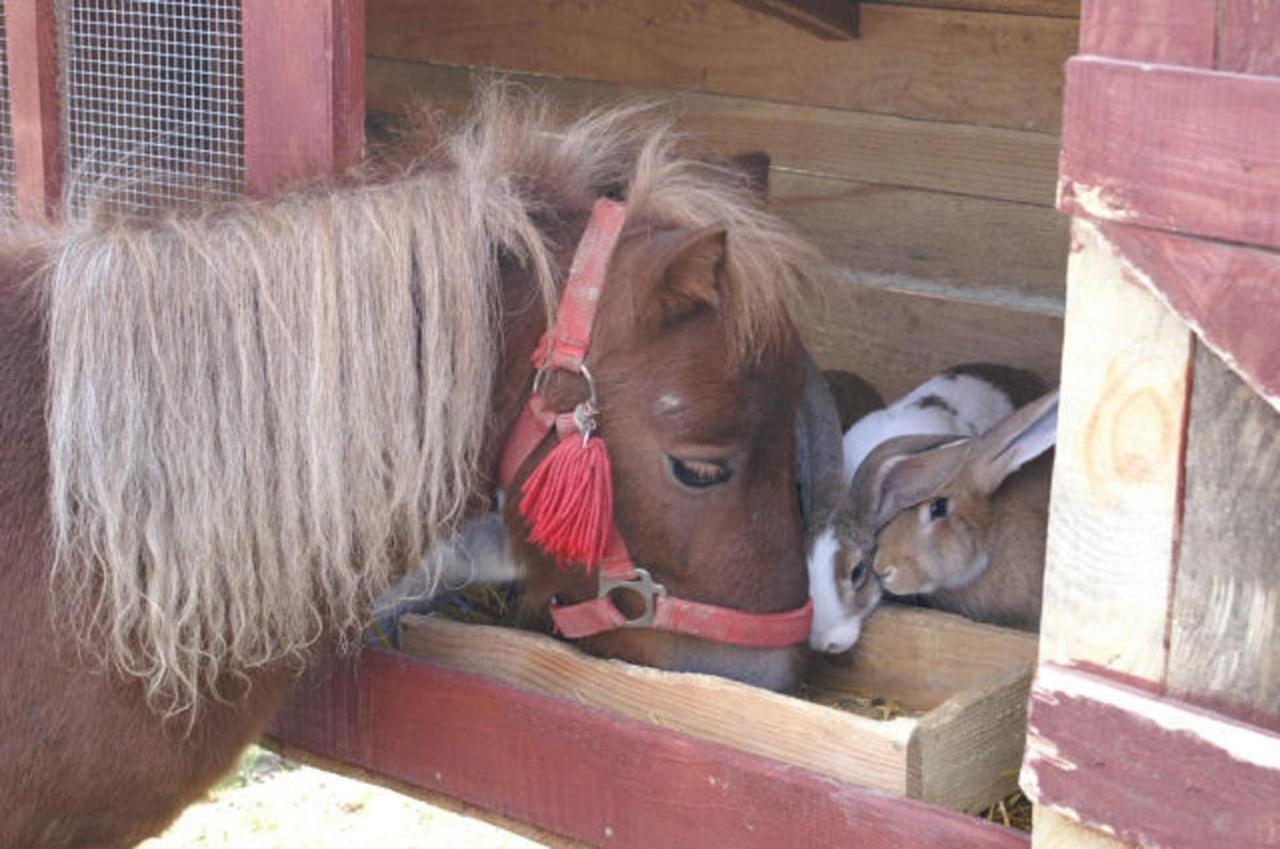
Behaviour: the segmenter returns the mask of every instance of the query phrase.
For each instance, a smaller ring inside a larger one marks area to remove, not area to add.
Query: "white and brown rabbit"
[[[1043,384],[1028,372],[992,364],[968,364],[951,368],[921,384],[889,407],[869,413],[847,429],[843,438],[844,473],[840,506],[817,530],[808,556],[810,594],[814,602],[814,619],[810,640],[812,649],[835,654],[850,649],[860,634],[862,621],[879,603],[881,588],[871,571],[878,529],[916,492],[906,489],[890,492],[882,488],[878,469],[866,467],[869,456],[884,457],[876,448],[890,438],[911,435],[912,440],[922,437],[921,450],[936,448],[939,434],[949,439],[981,433],[1012,412],[1019,402],[1043,391]]]
[[[1039,626],[1052,457],[1043,456],[1056,440],[1057,390],[1023,406],[979,437],[956,440],[941,439],[931,448],[922,440],[893,440],[880,447],[874,472],[881,498],[891,498],[897,511],[879,531],[873,567],[887,593],[917,596],[925,606],[957,612],[975,620],[1033,631]]]

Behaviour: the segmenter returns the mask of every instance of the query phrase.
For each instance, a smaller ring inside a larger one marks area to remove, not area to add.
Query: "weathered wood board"
[[[28,2],[5,4],[8,105],[14,172],[15,207],[20,216],[35,220],[45,220],[53,215],[61,197],[64,173],[58,88],[57,31],[53,0],[28,0]]]
[[[644,3],[565,4],[546,0],[476,0],[463,4],[432,0],[369,0],[369,46],[371,56],[420,60],[723,94],[871,112],[1055,132],[1060,124],[1061,64],[1076,48],[1077,23],[1073,18],[981,13],[861,2],[859,39],[824,42],[782,21],[727,2],[688,3],[683,0],[650,0]]]
[[[1165,687],[1170,694],[1234,715],[1248,722],[1280,731],[1280,567],[1280,415],[1209,350],[1197,345],[1185,466],[1185,492],[1175,594],[1170,612],[1170,650]]]
[[[1082,56],[1068,62],[1060,183],[1060,208],[1072,214],[1270,248],[1280,248],[1280,139],[1280,78],[1251,76]]]
[[[1112,58],[1142,61],[1158,61],[1166,64],[1208,68],[1214,65],[1219,0],[1082,0],[1080,53],[1104,55]]]
[[[871,619],[850,668],[827,667],[820,681],[825,688],[888,700],[924,712],[923,716],[877,720],[709,676],[669,673],[591,657],[550,638],[504,628],[464,625],[434,617],[407,616],[401,623],[400,646],[408,654],[450,668],[604,710],[801,767],[848,782],[958,810],[977,811],[1013,791],[1012,775],[1021,757],[1026,690],[1035,655],[1035,637],[976,624],[933,611],[888,607]],[[858,665],[864,655],[875,665],[864,673]],[[884,685],[907,680],[905,693]]]

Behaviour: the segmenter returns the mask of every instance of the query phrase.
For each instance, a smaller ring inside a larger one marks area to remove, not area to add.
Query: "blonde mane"
[[[352,634],[365,623],[371,603],[432,540],[448,533],[489,475],[479,465],[500,348],[499,256],[522,264],[543,304],[554,305],[560,277],[539,220],[585,209],[603,190],[624,189],[633,215],[689,227],[721,222],[729,228],[731,271],[740,281],[729,318],[734,346],[744,356],[758,356],[789,331],[786,303],[817,261],[808,248],[753,203],[744,181],[676,153],[678,137],[646,106],[602,110],[562,128],[540,101],[493,84],[460,126],[433,139],[415,138],[421,165],[345,185],[132,220],[89,215],[52,234],[48,259],[36,280],[48,309],[48,430],[54,551],[53,589],[86,649],[109,666],[143,681],[153,707],[168,714],[189,712],[247,670],[284,660],[299,662],[323,634]]]

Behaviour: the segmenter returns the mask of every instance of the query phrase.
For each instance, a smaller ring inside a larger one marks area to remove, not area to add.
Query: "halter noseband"
[[[595,427],[595,384],[585,364],[596,309],[607,268],[625,219],[625,204],[601,198],[596,203],[575,253],[554,327],[541,340],[532,356],[537,372],[529,399],[508,436],[501,461],[500,480],[507,492],[521,467],[542,442],[554,433],[558,439],[577,438],[590,439]],[[644,628],[671,631],[723,643],[760,648],[779,648],[806,642],[814,613],[811,599],[795,610],[778,613],[755,613],[676,598],[646,570],[635,565],[615,523],[600,561],[597,597],[584,602],[551,605],[551,617],[562,636],[575,639],[624,628]],[[591,398],[572,412],[558,413],[547,408],[541,389],[545,377],[552,368],[581,374],[587,381]],[[638,616],[627,618],[610,596],[616,591],[630,591],[643,599],[644,609]]]

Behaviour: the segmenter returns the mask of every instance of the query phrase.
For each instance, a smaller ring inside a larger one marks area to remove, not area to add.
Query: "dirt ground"
[[[139,849],[367,849],[536,849],[543,845],[479,821],[409,798],[389,790],[286,761],[271,752],[254,747],[246,753],[238,769],[212,792],[209,799],[188,809],[165,834],[142,843]]]

